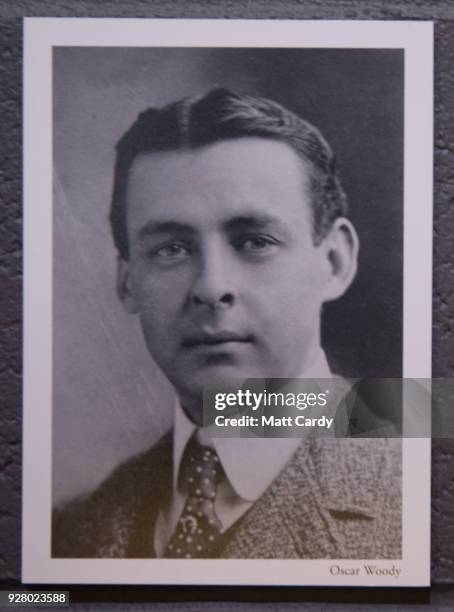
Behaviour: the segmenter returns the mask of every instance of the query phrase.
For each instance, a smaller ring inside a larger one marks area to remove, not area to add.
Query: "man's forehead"
[[[305,207],[309,215],[307,179],[303,162],[289,146],[283,143],[267,139],[254,137],[219,142],[195,149],[141,154],[133,163],[128,182],[127,197],[128,219],[149,216],[150,220],[159,221],[203,220],[208,222],[210,217],[218,223],[224,223],[242,217],[264,223],[266,217],[290,221],[295,214],[301,216]]]
[[[258,177],[263,179],[268,176],[270,180],[279,180],[286,183],[300,182],[305,179],[308,171],[307,163],[302,159],[290,145],[277,140],[253,136],[219,141],[198,147],[165,151],[145,152],[138,155],[133,162],[129,175],[131,180],[152,174],[157,178],[171,177],[170,186],[178,184],[178,175],[188,175],[208,173],[208,178],[219,179],[234,174],[236,180]]]
[[[287,233],[287,227],[285,222],[281,218],[261,211],[249,210],[245,210],[239,214],[231,216],[227,216],[219,222],[215,229],[220,229],[228,233],[233,233],[247,231],[264,231],[268,229],[277,232]],[[190,220],[186,221],[175,220],[172,216],[160,218],[152,215],[152,218],[145,223],[138,231],[138,238],[142,239],[159,234],[184,235],[188,235],[197,234],[201,228],[196,224],[192,224]]]

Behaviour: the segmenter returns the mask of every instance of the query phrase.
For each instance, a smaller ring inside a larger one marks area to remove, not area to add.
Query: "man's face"
[[[320,313],[330,266],[323,246],[313,246],[308,178],[301,160],[287,144],[260,138],[243,138],[218,143],[193,150],[143,154],[134,161],[129,178],[127,197],[127,228],[130,246],[130,260],[120,264],[120,293],[127,309],[139,315],[148,349],[168,379],[172,382],[185,406],[200,399],[204,385],[215,379],[253,377],[262,378],[298,376],[309,365],[319,344]]]

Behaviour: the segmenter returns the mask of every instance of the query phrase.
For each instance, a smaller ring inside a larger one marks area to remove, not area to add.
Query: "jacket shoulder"
[[[53,510],[52,519],[52,556],[69,558],[98,557],[126,557],[141,515],[146,511],[151,519],[156,510],[150,500],[162,498],[171,481],[172,450],[171,435],[167,434],[155,445],[149,449],[130,458],[121,464],[92,492],[80,496]],[[144,495],[144,491],[153,491],[153,495]]]
[[[340,440],[318,440],[312,450],[312,465],[327,516],[341,546],[343,558],[401,558],[402,518],[402,440],[395,438],[348,438]]]

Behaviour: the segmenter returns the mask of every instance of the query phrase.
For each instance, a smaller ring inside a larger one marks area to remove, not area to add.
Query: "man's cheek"
[[[143,328],[149,332],[158,335],[163,335],[167,334],[174,335],[176,331],[176,327],[177,323],[176,318],[176,314],[174,308],[166,302],[162,302],[159,298],[148,297],[141,304],[140,316]]]
[[[154,313],[158,316],[165,316],[166,312],[172,309],[178,301],[178,286],[172,285],[172,283],[159,277],[149,275],[147,278],[141,280],[136,286],[136,294],[142,311],[146,311]]]
[[[190,291],[190,279],[185,275],[173,273],[169,274],[150,274],[142,281],[139,289],[143,299],[151,305],[162,310],[175,308],[185,301]]]

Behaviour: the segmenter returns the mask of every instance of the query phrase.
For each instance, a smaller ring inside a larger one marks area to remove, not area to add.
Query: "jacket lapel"
[[[125,557],[136,558],[155,558],[154,541],[154,533],[159,511],[170,503],[172,491],[172,436],[170,432],[154,447],[147,454],[141,463],[140,469],[142,473],[137,475],[134,479],[140,486],[135,491],[129,512],[132,517],[128,526],[128,545],[125,553]]]
[[[346,518],[352,523],[367,523],[369,531],[374,518],[374,496],[373,483],[361,450],[367,440],[342,440],[325,438],[302,442],[300,446],[281,474],[241,521],[224,550],[222,557],[243,558],[341,558],[348,549],[345,530],[338,526]]]

